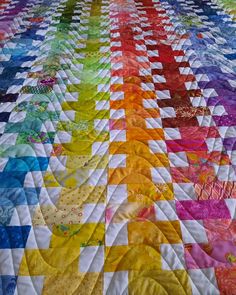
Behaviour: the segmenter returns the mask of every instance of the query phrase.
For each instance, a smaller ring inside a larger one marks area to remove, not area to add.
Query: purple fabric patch
[[[223,144],[226,150],[236,150],[236,137],[232,137],[230,138],[226,138],[223,140]]]
[[[194,220],[215,219],[229,219],[231,218],[229,210],[224,200],[204,200],[200,201],[189,200],[185,201],[177,201],[176,204],[176,208],[178,216],[181,220]]]
[[[213,118],[217,126],[235,126],[236,124],[236,116],[232,115],[226,115],[222,116],[213,116]]]

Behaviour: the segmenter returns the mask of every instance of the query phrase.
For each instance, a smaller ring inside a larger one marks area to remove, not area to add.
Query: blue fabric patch
[[[14,205],[10,203],[11,204],[7,205],[0,206],[0,225],[1,225],[5,226],[10,224],[11,219],[14,212]]]
[[[17,282],[17,276],[6,275],[2,275],[1,277],[0,275],[0,295],[12,295],[14,294]]]
[[[13,79],[9,81],[10,80],[4,79],[0,79],[0,87],[2,90],[7,89],[11,86],[16,85],[22,85],[24,83],[24,79]]]
[[[236,53],[232,53],[234,54],[230,54],[224,55],[227,59],[231,60],[235,60],[236,58]]]
[[[22,122],[14,123],[8,123],[6,124],[4,132],[7,133],[16,133],[27,132],[30,130],[32,130],[36,132],[40,132],[42,125],[42,121],[39,119],[29,120],[31,119],[26,119]]]
[[[36,171],[44,171],[46,170],[48,166],[49,158],[45,157],[20,157],[18,158],[10,158],[7,163],[4,169],[4,171],[19,171],[23,172]]]
[[[0,197],[1,195],[0,202],[0,206],[8,206],[9,204],[13,204],[13,206],[24,205],[33,205],[38,204],[40,191],[40,188],[0,188]]]
[[[0,172],[0,188],[18,188],[23,187],[26,174],[26,172]]]
[[[9,112],[1,112],[0,115],[0,122],[8,122],[8,121],[10,114]]]
[[[10,189],[0,188],[0,197],[1,195],[0,202],[0,225],[5,225],[3,226],[9,225],[13,214],[15,206],[22,205],[34,205],[38,203],[40,189],[32,188],[27,188],[23,189],[17,188]]]
[[[28,237],[31,227],[32,226],[0,226],[0,249],[22,248],[26,248],[25,247]]]

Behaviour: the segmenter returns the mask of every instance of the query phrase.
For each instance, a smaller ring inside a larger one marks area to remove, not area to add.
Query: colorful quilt
[[[236,0],[0,0],[0,295],[236,295]]]

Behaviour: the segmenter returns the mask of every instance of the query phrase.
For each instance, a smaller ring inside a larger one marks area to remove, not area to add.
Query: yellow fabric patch
[[[84,223],[86,224],[75,225],[77,224],[71,225],[66,225],[67,228],[65,229],[59,225],[53,227],[53,235],[50,244],[50,248],[62,248],[60,247],[76,248],[84,246],[96,246],[104,244],[105,228],[105,224],[99,223],[98,224],[94,223]]]
[[[95,155],[93,156],[89,156],[83,155],[85,156],[79,156],[75,155],[73,156],[69,156],[67,157],[66,166],[67,169],[82,169],[80,168],[87,169],[99,169],[106,168],[108,164],[108,155],[102,157],[102,156]]]
[[[82,206],[74,205],[61,205],[57,206],[47,205],[40,205],[42,206],[36,208],[32,222],[33,226],[42,225],[47,226],[55,224],[77,224],[81,222],[82,221],[83,213],[83,208]]]
[[[63,295],[72,295],[70,294],[77,295],[102,295],[103,286],[103,282],[102,275],[98,273],[88,273],[84,275],[82,274],[77,274],[66,273],[50,276],[45,277],[43,290],[41,295],[50,295],[54,294]]]
[[[155,248],[158,248],[160,244],[164,243],[173,244],[180,243],[182,242],[181,237],[181,231],[179,221],[159,221],[153,222],[143,221],[145,222],[139,221],[141,222],[131,222],[127,224],[128,232],[128,236],[129,244],[138,245],[143,244],[148,245]]]
[[[44,176],[44,183],[46,187],[61,187],[59,186],[66,187],[77,187],[84,183],[88,178],[89,176],[89,169],[68,169],[64,171],[62,171],[46,172]]]
[[[172,200],[174,199],[173,192],[173,186],[171,183],[155,184],[151,181],[147,184],[140,183],[128,184],[128,201],[131,202],[140,202],[146,204],[154,204],[155,201],[160,200]]]
[[[58,204],[73,205],[73,204],[78,205],[80,205],[84,203],[104,203],[106,199],[106,186],[96,186],[82,185],[78,188],[64,188],[62,189],[60,197],[58,201]]]
[[[30,276],[53,275],[62,273],[66,272],[67,273],[79,273],[78,262],[80,252],[80,248],[78,247],[73,249],[69,248],[63,248],[32,250],[26,249],[20,265],[19,271],[19,275],[26,276]]]
[[[104,268],[105,272],[125,271],[134,270],[161,270],[161,256],[159,251],[147,245],[139,245],[131,246],[126,246],[118,246],[106,247],[106,255]]]
[[[150,294],[161,295],[192,295],[192,293],[188,277],[187,271],[183,270],[168,271],[162,270],[158,270],[154,270],[132,271],[129,272],[129,284],[128,289],[129,295],[146,295]]]

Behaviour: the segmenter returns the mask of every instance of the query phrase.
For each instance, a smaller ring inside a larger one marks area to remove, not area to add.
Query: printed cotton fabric
[[[230,0],[0,0],[0,295],[236,295],[236,1]]]

